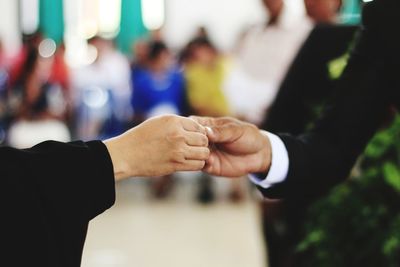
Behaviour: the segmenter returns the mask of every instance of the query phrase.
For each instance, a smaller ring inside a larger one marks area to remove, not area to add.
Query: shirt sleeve
[[[260,177],[260,175],[253,174],[249,176],[250,180],[256,185],[266,189],[276,184],[283,182],[286,178],[288,174],[289,166],[289,161],[288,152],[282,140],[277,136],[273,134],[268,132],[264,132],[266,136],[269,140],[271,144],[272,159],[271,160],[271,166],[268,173],[264,177]]]

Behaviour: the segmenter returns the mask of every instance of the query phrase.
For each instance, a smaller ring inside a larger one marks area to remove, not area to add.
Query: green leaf
[[[391,186],[398,192],[400,193],[400,172],[398,168],[394,163],[390,162],[386,162],[383,167],[383,172],[385,179],[386,182]]]
[[[394,237],[390,237],[385,243],[383,249],[383,253],[386,255],[390,255],[396,251],[400,248],[400,241],[398,237],[392,236]]]

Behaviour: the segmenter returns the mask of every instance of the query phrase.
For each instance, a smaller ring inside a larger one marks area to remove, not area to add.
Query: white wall
[[[163,32],[168,43],[174,48],[180,48],[190,39],[198,26],[205,25],[209,30],[212,38],[220,48],[226,51],[233,47],[241,31],[246,27],[255,23],[265,21],[266,13],[261,3],[261,0],[165,0],[166,4],[166,22]],[[298,7],[299,12],[303,12],[302,0],[287,0],[289,3]]]
[[[4,44],[5,48],[8,53],[13,54],[17,52],[20,46],[20,31],[18,25],[19,25],[18,20],[18,0],[0,0],[0,38]]]

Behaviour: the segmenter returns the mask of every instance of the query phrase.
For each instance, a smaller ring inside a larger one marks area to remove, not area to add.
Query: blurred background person
[[[20,76],[28,57],[29,52],[33,49],[38,49],[40,44],[44,40],[42,33],[38,30],[30,34],[24,35],[22,39],[22,45],[18,50],[15,56],[13,56],[9,66],[10,82],[11,86],[15,85],[16,81]]]
[[[174,114],[179,115],[184,113],[185,101],[185,83],[183,73],[175,63],[172,55],[166,44],[160,41],[151,41],[148,45],[148,49],[146,62],[144,68],[136,69],[133,73],[132,81],[134,90],[131,102],[135,116],[135,122],[137,123],[156,116],[167,114]],[[165,198],[171,190],[173,179],[172,175],[162,177],[154,177],[152,187],[153,195],[158,198]]]
[[[32,49],[37,49],[41,51],[45,57],[52,57],[51,67],[49,68],[50,74],[48,79],[50,83],[57,84],[61,86],[63,97],[66,104],[66,111],[65,115],[68,126],[70,130],[72,126],[71,115],[72,110],[71,103],[71,96],[70,83],[69,68],[65,61],[65,46],[62,42],[57,45],[55,41],[50,38],[45,38],[39,30],[31,34],[23,36],[23,44],[16,55],[11,56],[9,60],[9,72],[10,74],[9,83],[11,87],[16,86],[28,59],[29,54]]]
[[[66,109],[66,102],[63,95],[61,85],[54,83],[49,80],[54,62],[54,54],[46,54],[41,50],[32,46],[27,49],[26,53],[26,58],[19,75],[10,91],[9,99],[11,107],[13,120],[9,130],[8,143],[12,146],[22,148],[31,146],[45,140],[56,140],[64,142],[71,141],[70,133],[65,123]]]
[[[243,35],[239,45],[239,49],[234,56],[234,64],[228,76],[225,87],[226,92],[230,105],[235,116],[259,125],[263,121],[266,112],[274,100],[281,82],[285,75],[293,59],[311,30],[313,26],[313,22],[309,17],[296,13],[291,4],[282,0],[263,0],[262,3],[268,16],[267,21],[262,24],[251,27],[248,32]]]
[[[148,67],[149,47],[149,40],[142,38],[133,43],[132,50],[133,58],[131,64],[131,79],[132,89],[138,83],[137,79],[141,79],[143,72],[146,72]],[[134,108],[132,104],[132,98],[131,100],[131,104],[133,112],[132,124],[137,125],[144,121],[143,115],[139,115],[134,113]],[[130,96],[133,97],[133,95]]]
[[[206,29],[204,27],[200,27],[196,38],[189,42],[185,50],[185,60],[186,62],[184,70],[186,81],[188,101],[194,115],[215,117],[228,116],[230,113],[229,107],[223,91],[223,84],[226,78],[226,74],[228,67],[227,59],[223,56],[219,52],[209,39]],[[202,203],[207,203],[211,202],[215,199],[211,177],[205,174],[201,174],[200,185],[197,199]],[[231,200],[238,201],[243,198],[243,193],[240,187],[240,182],[236,180],[232,182],[232,188],[230,194]]]
[[[269,110],[265,120],[260,127],[273,132],[283,132],[297,135],[309,129],[318,117],[319,112],[334,90],[336,83],[347,63],[348,52],[357,30],[356,26],[338,25],[338,15],[342,5],[342,0],[305,0],[304,2],[307,14],[313,21],[315,25],[294,60],[280,86],[275,100]],[[303,236],[304,224],[308,208],[315,199],[304,198],[300,199],[289,199],[282,202],[276,201],[263,201],[264,234],[268,245],[270,266],[297,266],[301,261],[301,254],[296,252],[296,248]],[[324,174],[320,173],[322,179]]]
[[[178,59],[181,64],[188,64],[193,60],[193,56],[191,56],[192,44],[195,40],[202,40],[206,39],[213,47],[217,52],[217,49],[213,43],[212,39],[206,27],[204,26],[199,26],[196,30],[192,38],[191,39],[181,50],[178,55]]]
[[[92,63],[77,70],[75,70],[73,78],[75,101],[77,116],[76,121],[77,133],[77,137],[84,140],[89,140],[95,138],[106,138],[123,132],[127,124],[131,121],[132,112],[130,101],[132,91],[130,73],[130,67],[128,59],[120,52],[115,49],[112,41],[98,36],[95,36],[88,41],[90,47],[94,48],[95,59]]]
[[[131,103],[136,117],[140,117],[143,120],[162,114],[179,114],[183,113],[185,86],[183,74],[175,64],[170,51],[164,42],[154,41],[149,44],[146,66],[133,81],[133,85],[134,91]]]
[[[132,82],[137,73],[146,68],[148,55],[149,50],[148,41],[144,39],[141,39],[133,43],[132,49],[133,59],[131,64],[131,68]]]
[[[187,94],[190,106],[193,110],[194,114],[201,116],[210,116],[215,117],[226,116],[230,114],[229,107],[222,88],[225,78],[228,66],[227,60],[218,51],[208,38],[202,37],[197,37],[188,44],[188,62],[185,66],[185,77],[187,85]]]

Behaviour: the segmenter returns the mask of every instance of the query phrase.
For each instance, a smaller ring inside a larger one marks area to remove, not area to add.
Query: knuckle
[[[163,119],[165,123],[173,128],[178,128],[178,123],[176,122],[179,122],[179,117],[175,115],[166,115],[162,117],[164,118]]]
[[[174,144],[179,145],[185,142],[186,140],[185,136],[184,136],[178,131],[176,131],[172,133],[169,136],[169,138]]]
[[[171,155],[172,157],[172,161],[176,163],[184,163],[185,159],[185,155],[183,151],[178,149],[178,150],[173,151]]]
[[[180,145],[183,143],[185,143],[186,139],[185,136],[181,135],[182,134],[178,134],[175,136],[175,140],[179,146]]]

